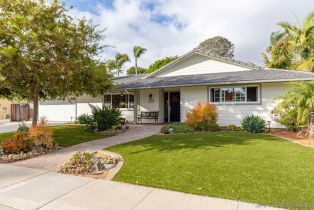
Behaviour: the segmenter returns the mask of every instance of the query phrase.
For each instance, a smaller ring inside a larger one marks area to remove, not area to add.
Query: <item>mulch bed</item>
[[[276,131],[271,131],[270,135],[271,135],[283,138],[298,144],[300,144],[304,146],[314,148],[314,139],[312,138],[308,138],[308,136],[304,136],[304,133],[300,134],[302,135],[297,136],[298,132],[294,132],[285,130],[274,130]]]

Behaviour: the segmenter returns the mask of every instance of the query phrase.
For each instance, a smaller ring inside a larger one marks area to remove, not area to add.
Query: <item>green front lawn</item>
[[[111,147],[108,150],[121,154],[125,161],[123,167],[113,180],[119,181],[203,195],[262,204],[273,206],[289,208],[314,209],[314,149],[304,147],[282,139],[261,134],[222,131],[220,132],[209,132],[189,134],[161,135],[152,136],[141,140]]]
[[[60,146],[65,147],[67,147],[81,143],[93,140],[104,138],[110,136],[109,134],[94,133],[87,131],[85,127],[81,125],[63,125],[61,126],[56,126],[50,127],[53,129],[55,142],[56,141]],[[1,133],[0,136],[0,143],[7,138],[13,135],[14,133],[15,132],[11,132],[7,133]]]

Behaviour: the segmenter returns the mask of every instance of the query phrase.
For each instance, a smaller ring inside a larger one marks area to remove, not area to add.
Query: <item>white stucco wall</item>
[[[192,108],[199,102],[207,102],[207,86],[197,86],[193,87],[182,87],[180,90],[181,105],[180,110],[181,116],[181,121],[184,122],[186,118],[186,113]]]
[[[62,101],[48,101],[41,103],[39,106],[39,118],[44,117],[45,117],[50,121],[59,121],[70,122],[75,120],[75,115],[76,117],[75,111],[76,107],[75,103],[70,104],[70,103]],[[102,107],[102,100],[99,98],[95,98],[88,96],[84,95],[86,96],[78,97],[77,110],[77,116],[79,116],[83,114],[91,114],[91,109],[89,105],[89,103],[97,106]],[[121,109],[122,115],[122,117],[126,118],[127,121],[131,122],[134,120],[133,116],[134,116],[133,112],[134,113],[133,109]]]
[[[75,120],[75,104],[54,104],[48,105],[50,104],[45,104],[43,105],[39,105],[39,120],[41,117],[45,117],[48,121],[61,121],[70,122]]]
[[[227,72],[240,71],[250,70],[250,69],[240,66],[230,64],[210,59],[208,57],[201,55],[191,55],[191,56],[179,62],[175,65],[164,71],[155,76],[158,77],[163,77],[174,76],[185,75],[202,74]]]
[[[159,122],[163,122],[164,117],[163,114],[163,103],[162,98],[163,100],[162,93],[162,89],[147,89],[143,90],[140,90],[139,97],[140,97],[139,102],[140,109],[138,112],[139,115],[141,111],[159,111]],[[143,119],[142,122],[145,123],[154,123],[154,120],[150,119]],[[149,95],[152,94],[153,101],[149,101]]]
[[[267,121],[270,120],[271,122],[271,127],[283,127],[275,121],[274,117],[271,112],[277,103],[274,99],[278,96],[283,95],[284,91],[288,90],[289,85],[282,83],[265,83],[261,85],[261,103],[252,105],[242,104],[244,105],[237,104],[217,105],[218,113],[218,122],[220,126],[225,126],[231,124],[235,124],[239,126],[241,121],[245,116],[254,114],[260,116]],[[181,121],[184,122],[186,112],[191,108],[196,105],[198,101],[204,101],[208,100],[208,93],[206,85],[201,87],[189,87],[181,88]]]

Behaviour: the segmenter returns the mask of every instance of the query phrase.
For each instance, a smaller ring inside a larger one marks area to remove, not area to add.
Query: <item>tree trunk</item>
[[[39,100],[39,96],[36,92],[33,97],[33,111],[32,122],[32,126],[36,126],[37,125],[38,117],[38,108]]]
[[[137,58],[135,58],[135,75],[139,74],[138,73],[137,64]]]

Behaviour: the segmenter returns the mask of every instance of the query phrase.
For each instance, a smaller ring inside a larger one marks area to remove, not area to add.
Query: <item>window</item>
[[[130,94],[107,94],[109,95],[104,95],[104,105],[106,106],[110,106],[120,108],[134,108],[134,95]]]
[[[210,92],[209,90],[210,96],[210,102],[217,103],[248,103],[257,102],[259,101],[258,96],[258,86],[244,86],[240,87],[228,87],[214,88],[210,88]]]

